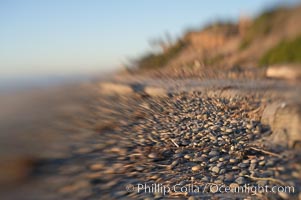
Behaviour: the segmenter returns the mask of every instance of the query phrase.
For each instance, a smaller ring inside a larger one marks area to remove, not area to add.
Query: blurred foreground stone
[[[112,94],[127,95],[133,93],[133,89],[128,85],[126,85],[118,83],[102,82],[104,83],[100,83],[100,92],[104,94]]]
[[[33,159],[29,157],[23,156],[19,156],[5,157],[1,157],[0,166],[0,184],[1,190],[6,189],[10,187],[12,187],[25,181],[31,174],[34,164],[34,159]]]
[[[262,117],[262,122],[270,125],[273,131],[271,138],[273,143],[281,145],[286,145],[291,148],[296,148],[301,149],[301,105],[298,103],[287,103],[283,102],[281,103],[273,103],[268,105],[264,111]]]
[[[269,78],[290,79],[291,80],[301,79],[301,66],[297,65],[292,65],[286,64],[288,65],[283,65],[269,66],[266,72],[266,76]]]
[[[167,92],[166,90],[162,88],[156,87],[147,86],[144,90],[146,94],[150,95],[148,96],[159,97],[167,97]]]

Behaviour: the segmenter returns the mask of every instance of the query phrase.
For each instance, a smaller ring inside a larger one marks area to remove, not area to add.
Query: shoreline
[[[19,138],[22,145],[28,143],[31,153],[27,154],[21,149],[21,159],[34,159],[28,164],[19,164],[31,171],[30,175],[22,174],[14,174],[25,178],[25,180],[20,193],[14,193],[16,199],[23,192],[29,197],[46,197],[51,199],[62,198],[82,198],[86,195],[92,198],[98,197],[100,190],[105,197],[115,199],[122,198],[128,195],[140,195],[133,193],[127,193],[124,189],[122,183],[132,180],[131,176],[138,178],[147,175],[158,174],[160,180],[160,174],[164,172],[167,177],[179,176],[186,180],[188,175],[194,175],[196,180],[207,183],[203,176],[196,177],[203,174],[210,179],[215,179],[221,170],[227,165],[225,160],[219,161],[223,156],[231,167],[246,165],[243,160],[238,160],[232,164],[232,156],[239,158],[238,153],[252,152],[250,156],[256,157],[259,170],[270,169],[261,164],[260,156],[264,156],[266,163],[278,158],[257,150],[259,149],[280,154],[289,154],[295,158],[290,161],[283,157],[284,167],[296,164],[294,160],[298,163],[298,156],[292,147],[277,147],[270,140],[272,124],[266,124],[261,121],[267,107],[276,102],[279,107],[284,106],[280,103],[289,100],[298,99],[298,94],[292,95],[297,88],[292,87],[290,83],[285,86],[279,83],[281,90],[271,81],[263,81],[262,86],[250,84],[239,88],[232,84],[236,81],[196,81],[186,80],[176,81],[141,79],[133,77],[132,79],[117,80],[113,78],[111,88],[115,88],[113,93],[103,93],[103,84],[111,81],[97,81],[58,90],[43,97],[39,101],[49,102],[48,106],[41,104],[40,108],[53,108],[53,116],[48,109],[45,119],[41,114],[37,115],[40,120],[25,138]],[[227,137],[236,138],[239,134],[242,131],[246,146],[239,147],[237,152],[231,150],[233,154],[226,155],[235,143],[225,140],[222,133],[229,132]],[[211,141],[219,141],[219,137],[230,145],[228,150],[219,152],[221,158],[209,153],[220,146]],[[228,183],[241,184],[236,181],[253,184],[257,183],[244,176],[253,176],[249,173],[241,175],[234,173],[234,179]],[[234,123],[229,130],[223,129],[213,121],[229,120]],[[193,145],[200,127],[202,134],[197,137],[205,142],[206,149]],[[120,93],[115,89],[120,86],[133,88],[132,92]],[[209,168],[202,166],[202,162],[216,164],[223,162],[222,166],[213,166]],[[218,115],[218,112],[223,112],[229,110],[228,119],[224,119],[226,115]],[[195,155],[198,151],[207,156],[202,159]],[[99,192],[91,192],[90,188],[101,187]],[[244,166],[237,169],[225,169],[232,171],[243,171]],[[202,120],[205,115],[209,124],[205,125]],[[149,87],[153,88],[146,93],[139,88],[147,89]],[[112,195],[115,190],[119,192],[120,197]],[[270,167],[280,167],[275,162]],[[34,107],[40,111],[39,106],[35,103]],[[297,184],[298,179],[290,178]],[[219,195],[209,194],[210,198]],[[48,193],[49,189],[57,193]],[[166,88],[158,91],[158,87]],[[300,116],[298,111],[294,116]],[[238,131],[230,132],[234,128]],[[9,148],[18,146],[14,144]],[[178,169],[180,173],[174,174]],[[300,189],[295,184],[296,190]],[[37,191],[32,191],[33,186]],[[105,186],[110,183],[111,187]],[[142,194],[148,196],[153,194]],[[187,125],[192,126],[188,129]]]

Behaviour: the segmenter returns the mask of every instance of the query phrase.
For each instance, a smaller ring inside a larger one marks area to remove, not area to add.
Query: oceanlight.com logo
[[[183,195],[188,194],[196,194],[213,193],[211,194],[218,193],[246,193],[255,195],[258,193],[280,193],[278,192],[292,194],[296,191],[295,190],[294,186],[268,186],[270,185],[261,186],[246,184],[242,186],[237,185],[233,187],[233,185],[211,184],[200,185],[190,184],[184,186],[179,184],[171,185],[166,185],[158,183],[154,183],[150,184],[146,183],[141,184],[139,183],[134,185],[130,184],[126,185],[126,189],[128,192],[145,193],[160,193],[163,195],[167,195],[173,193],[179,194],[183,193]]]

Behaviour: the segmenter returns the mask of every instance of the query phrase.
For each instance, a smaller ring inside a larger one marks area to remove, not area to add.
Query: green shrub
[[[277,8],[271,9],[263,13],[256,18],[254,20],[252,24],[249,28],[240,45],[239,49],[242,50],[246,49],[251,44],[254,39],[259,37],[263,37],[267,35],[272,31],[273,27],[278,27],[282,25],[278,23],[280,18],[281,18],[281,14],[285,12],[286,12],[286,8],[278,7],[280,8]]]
[[[281,64],[279,63],[301,63],[301,35],[296,38],[297,39],[291,40],[289,41],[285,40],[281,42],[277,45],[266,52],[262,57],[259,62],[260,65]]]
[[[210,66],[218,64],[224,57],[223,55],[216,55],[216,56],[209,58],[204,59],[204,61],[203,61],[205,65]]]
[[[162,67],[165,65],[181,51],[186,45],[186,43],[182,41],[178,41],[176,44],[171,47],[165,52],[159,53],[157,54],[151,53],[144,56],[138,60],[137,65],[139,69],[153,69]]]
[[[251,43],[251,40],[248,38],[244,38],[240,44],[239,49],[239,50],[243,50],[247,48]]]

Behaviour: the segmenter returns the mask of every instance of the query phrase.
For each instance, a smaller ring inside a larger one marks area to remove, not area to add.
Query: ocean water
[[[81,75],[64,75],[60,76],[56,75],[45,75],[41,76],[30,76],[8,77],[0,77],[0,93],[7,93],[24,91],[34,89],[42,89],[48,87],[61,85],[62,84],[79,82],[80,81],[87,80],[89,77]]]

